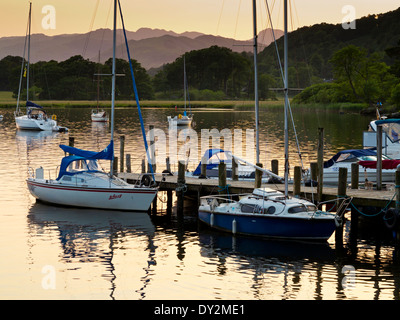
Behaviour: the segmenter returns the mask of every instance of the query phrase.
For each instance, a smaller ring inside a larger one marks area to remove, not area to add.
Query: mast
[[[185,116],[186,114],[186,74],[185,59],[185,53],[184,55],[184,65],[183,63],[184,67],[184,106]]]
[[[117,0],[114,0],[114,7],[113,28],[113,48],[112,69],[112,89],[111,96],[112,94],[111,109],[111,140],[113,143],[114,137],[114,115],[115,93],[115,75],[116,77],[115,70],[115,61],[116,39],[116,20],[117,4]],[[114,156],[110,162],[110,176],[111,178],[113,174],[113,170]]]
[[[256,138],[256,163],[259,163],[259,156],[260,152],[259,147],[259,109],[258,86],[258,81],[257,58],[257,31],[256,8],[256,0],[253,0],[253,20],[254,42],[254,48],[253,52],[254,60],[254,80],[255,102],[255,116]]]
[[[30,47],[31,29],[31,11],[32,3],[30,2],[29,14],[28,23],[28,46],[27,65],[27,92],[26,99],[28,102],[29,98],[29,79],[30,61]]]
[[[287,0],[284,0],[284,79],[284,93],[285,97],[284,118],[284,146],[285,154],[284,169],[285,191],[285,197],[288,197],[288,167],[289,163],[288,154],[288,50],[287,27]]]

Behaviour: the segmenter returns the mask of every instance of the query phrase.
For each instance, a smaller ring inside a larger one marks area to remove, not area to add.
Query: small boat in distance
[[[100,85],[100,70],[98,70],[97,77],[97,109],[92,109],[91,116],[92,123],[93,122],[108,122],[109,119],[107,114],[106,111],[102,110],[99,109],[99,105]],[[98,61],[100,67],[100,51]]]
[[[190,112],[190,115],[187,114],[186,107],[187,103],[186,101],[187,95],[189,98],[188,86],[186,77],[186,73],[185,54],[183,58],[184,62],[184,101],[185,99],[184,106],[184,110],[183,114],[184,115],[180,114],[174,117],[168,116],[167,115],[167,120],[168,120],[170,127],[171,125],[184,126],[189,126],[192,124],[193,118],[193,114],[191,113],[190,98],[188,100]]]
[[[68,128],[57,126],[56,115],[48,116],[43,107],[29,101],[29,84],[30,74],[29,70],[30,62],[30,46],[31,24],[31,9],[32,3],[30,3],[28,22],[28,28],[27,35],[25,39],[25,43],[21,69],[17,102],[16,110],[14,114],[17,129],[26,130],[31,130],[52,131],[63,132],[68,131]],[[20,100],[22,80],[23,77],[26,77],[26,114],[23,114],[20,109]],[[26,40],[28,40],[28,56],[26,66],[25,63],[25,58]]]

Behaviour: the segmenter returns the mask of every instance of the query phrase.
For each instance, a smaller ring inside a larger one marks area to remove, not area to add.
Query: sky
[[[253,30],[252,21],[252,0],[120,0],[124,16],[126,30],[134,31],[143,27],[171,30],[180,33],[187,31],[194,31],[242,40],[252,39]],[[101,28],[112,28],[112,0],[32,0],[32,33],[43,33],[50,36],[60,34],[84,33]],[[378,14],[397,9],[400,5],[400,0],[288,0],[291,16],[289,24],[289,32],[301,27],[323,22],[337,24],[350,17],[358,18],[371,14]],[[9,36],[25,36],[29,7],[29,0],[0,0],[0,37]],[[283,0],[268,0],[274,28],[283,30]],[[266,0],[257,0],[257,31],[270,27],[267,17]]]

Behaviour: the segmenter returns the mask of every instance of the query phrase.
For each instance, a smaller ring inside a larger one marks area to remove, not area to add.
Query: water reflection
[[[31,237],[37,236],[44,237],[51,230],[57,230],[59,244],[61,249],[60,258],[64,264],[94,264],[104,266],[106,273],[101,275],[110,282],[110,296],[113,300],[118,281],[117,276],[125,277],[118,268],[125,268],[119,257],[124,250],[134,251],[142,249],[146,252],[147,258],[137,262],[141,265],[142,272],[141,278],[141,285],[135,289],[141,299],[145,298],[145,289],[150,283],[149,268],[156,263],[154,258],[156,247],[154,243],[155,228],[146,212],[138,212],[132,213],[126,212],[70,208],[58,207],[36,202],[30,209],[27,216]]]

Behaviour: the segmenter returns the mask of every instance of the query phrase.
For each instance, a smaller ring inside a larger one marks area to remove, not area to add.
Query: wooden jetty
[[[338,195],[352,197],[352,203],[357,206],[370,206],[383,208],[387,206],[395,206],[396,199],[394,197],[395,191],[385,190],[378,190],[356,189],[347,188],[345,193],[338,194],[338,187],[324,187],[321,201],[325,201],[337,199]],[[220,187],[218,179],[207,179],[191,178],[185,177],[185,187],[187,193],[196,193],[200,196],[219,193]],[[255,186],[255,181],[240,181],[226,180],[226,186],[223,193],[240,194],[251,193]],[[178,175],[156,174],[155,179],[161,191],[175,191],[178,186]],[[311,200],[317,198],[317,188],[301,186],[300,191],[300,196]],[[143,174],[122,172],[117,174],[122,179],[133,182],[138,181]],[[280,191],[284,191],[284,184],[261,184],[261,187],[268,187]],[[293,194],[294,185],[289,185],[289,193]]]

